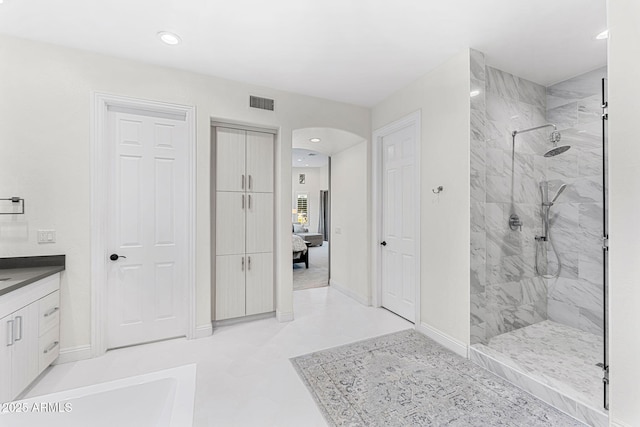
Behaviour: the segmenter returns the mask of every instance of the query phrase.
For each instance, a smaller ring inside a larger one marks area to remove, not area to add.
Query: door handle
[[[58,311],[59,309],[60,308],[56,306],[45,313],[44,313],[43,317],[47,317],[52,315]]]
[[[109,258],[110,258],[111,261],[116,261],[120,258],[128,258],[125,256],[120,255],[113,253],[115,254],[111,254]]]
[[[245,208],[245,196],[243,193],[242,198],[242,210],[246,209]]]
[[[248,189],[251,190],[252,188],[252,175],[248,175]]]
[[[241,183],[241,189],[244,190],[245,188],[245,176],[246,175],[242,174]]]
[[[17,316],[16,318],[16,322],[15,326],[16,326],[19,332],[19,336],[17,336],[15,337],[15,341],[20,341],[23,337],[23,320],[22,316]]]
[[[251,258],[252,257],[248,256],[248,270],[251,270]]]
[[[14,335],[13,328],[14,320],[11,320],[7,321],[7,335],[9,339],[9,341],[7,344],[7,346],[12,346],[14,343]]]
[[[54,341],[52,344],[43,351],[44,354],[48,353],[48,352],[53,350],[59,343],[58,341]]]
[[[386,241],[382,241],[380,244],[380,245],[385,246],[387,245],[387,242]]]
[[[245,265],[245,259],[246,258],[242,257],[241,266],[241,270],[244,271],[245,267],[244,269]]]
[[[252,199],[250,193],[248,196],[248,209],[251,209],[251,201]]]

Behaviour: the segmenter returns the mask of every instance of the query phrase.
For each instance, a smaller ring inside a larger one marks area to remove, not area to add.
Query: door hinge
[[[609,385],[610,384],[609,375],[609,365],[605,366],[604,363],[599,363],[595,365],[603,369],[604,373],[603,379],[602,380],[605,385]]]
[[[602,116],[603,120],[608,120],[608,102],[604,102],[601,106],[602,110]]]
[[[604,251],[608,251],[609,250],[608,235],[602,237],[602,248]]]

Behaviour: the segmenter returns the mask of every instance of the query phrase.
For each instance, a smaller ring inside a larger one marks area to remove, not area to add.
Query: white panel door
[[[244,254],[245,250],[245,218],[249,201],[248,195],[244,193],[234,192],[216,192],[216,226],[215,233],[216,255]]]
[[[246,285],[246,315],[250,315],[274,311],[274,293],[273,270],[273,253],[261,253],[259,254],[247,254]]]
[[[221,320],[243,316],[245,315],[245,270],[248,268],[246,256],[243,254],[237,255],[216,256],[215,291],[215,320]]]
[[[216,182],[215,186],[218,191],[245,191],[248,185],[245,168],[246,158],[246,132],[241,130],[217,127],[216,130]]]
[[[273,193],[247,193],[246,236],[246,253],[273,252],[273,246],[274,230],[273,225],[274,221],[273,206]]]
[[[269,133],[246,131],[246,162],[247,184],[247,190],[253,192],[273,192],[274,168],[274,135]]]
[[[110,141],[113,145],[110,193],[109,252],[120,257],[109,261],[107,304],[107,347],[112,348],[185,335],[186,331],[187,235],[188,188],[187,169],[187,126],[183,120],[154,117],[142,113],[134,114],[110,111],[109,116]]]
[[[417,207],[414,202],[416,193],[419,189],[415,177],[415,131],[412,125],[384,137],[382,143],[382,170],[383,174],[382,191],[382,234],[383,238],[382,255],[382,306],[413,322],[415,318],[415,297],[418,284],[415,275],[416,268],[415,249],[415,220]]]

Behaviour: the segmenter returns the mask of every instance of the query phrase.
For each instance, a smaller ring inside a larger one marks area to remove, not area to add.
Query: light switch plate
[[[56,231],[54,230],[39,230],[38,229],[37,234],[38,243],[55,243],[56,241]]]

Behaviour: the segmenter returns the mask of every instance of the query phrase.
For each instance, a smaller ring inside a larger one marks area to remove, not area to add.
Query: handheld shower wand
[[[550,224],[550,212],[551,208],[567,186],[566,184],[562,184],[558,189],[551,201],[548,201],[548,182],[543,180],[540,184],[540,188],[542,200],[543,218],[543,235],[539,236],[535,236],[536,243],[535,262],[535,270],[537,274],[546,279],[550,279],[557,278],[560,274],[562,266],[560,258],[551,235]],[[538,267],[539,259],[542,256],[539,252],[543,250],[542,245],[546,244],[547,241],[549,243],[555,255],[557,263],[557,271],[553,274],[546,274],[541,272]]]
[[[567,186],[566,184],[562,184],[557,191],[553,198],[550,202],[542,202],[543,206],[547,206],[549,207],[553,206],[553,205],[562,193],[566,188]]]

